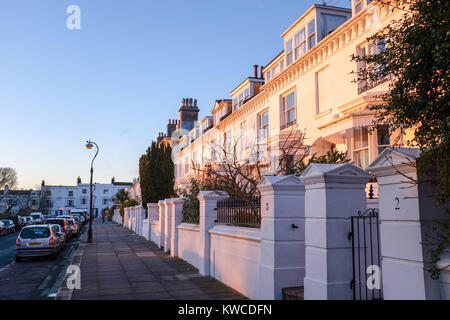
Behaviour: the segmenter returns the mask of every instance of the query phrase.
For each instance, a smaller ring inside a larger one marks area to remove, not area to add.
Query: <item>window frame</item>
[[[294,39],[294,59],[297,60],[305,54],[306,54],[307,50],[307,45],[306,26],[303,26],[303,28],[295,34]],[[297,45],[297,37],[302,31],[304,35],[302,41],[299,40],[299,42]],[[300,55],[298,55],[298,50],[303,44],[304,46],[304,52]]]
[[[317,39],[316,34],[317,36],[316,23],[316,18],[313,18],[312,20],[307,23],[307,33],[308,51],[317,45]],[[312,22],[314,26],[312,34],[310,31],[310,25]],[[311,39],[313,39],[314,37],[314,45],[311,45]]]
[[[270,124],[269,115],[269,110],[267,109],[257,114],[258,133],[258,141],[261,142],[265,142],[269,137],[269,122]],[[265,114],[267,114],[267,123],[265,124],[263,124],[263,119]]]
[[[361,126],[363,127],[357,127],[353,128],[353,145],[352,147],[353,163],[358,166],[365,170],[370,164],[370,135],[369,131],[367,127]],[[367,139],[367,145],[363,147],[363,144],[357,148],[356,145],[356,130],[360,130],[360,141],[362,142],[364,137],[363,134],[363,129],[365,129],[365,131]],[[363,155],[363,159],[366,159],[364,156],[365,152],[367,154],[367,163],[361,164],[359,164],[359,161],[360,157],[358,156],[361,152]]]
[[[281,129],[283,129],[291,126],[296,124],[297,122],[297,92],[296,88],[292,89],[287,91],[287,92],[280,96],[280,103],[281,119],[280,123],[281,125]],[[290,98],[294,103],[290,108],[287,108],[288,96],[291,96],[293,93],[293,98],[294,99]],[[288,117],[289,116],[287,115],[294,114],[294,119],[289,119],[291,121],[288,121]]]
[[[286,66],[290,66],[294,61],[293,50],[293,40],[292,38],[286,41],[286,56],[285,54],[286,60]],[[290,46],[290,50],[289,48]]]

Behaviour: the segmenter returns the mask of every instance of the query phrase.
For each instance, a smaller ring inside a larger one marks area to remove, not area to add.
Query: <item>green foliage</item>
[[[139,167],[142,202],[144,207],[146,207],[147,203],[154,203],[167,198],[171,198],[174,194],[174,183],[175,179],[174,172],[174,165],[172,159],[172,150],[170,146],[162,144],[158,146],[157,142],[152,142],[151,146],[147,149],[146,154],[142,155],[139,161]]]
[[[362,57],[353,55],[353,60],[364,63],[368,67],[362,68],[358,74],[358,81],[377,81],[384,77],[392,80],[387,93],[381,96],[383,103],[372,108],[378,114],[373,126],[388,125],[391,131],[399,129],[402,133],[412,127],[414,131],[414,138],[407,142],[407,146],[420,148],[422,152],[417,165],[418,183],[430,183],[435,190],[434,195],[438,206],[443,206],[447,213],[447,219],[436,223],[438,230],[433,238],[438,240],[431,251],[432,266],[428,269],[434,277],[438,272],[436,265],[443,250],[450,245],[450,214],[448,206],[449,199],[450,151],[449,141],[450,129],[450,102],[449,98],[450,66],[450,0],[432,0],[398,1],[382,0],[382,5],[392,10],[395,6],[404,12],[403,17],[367,40],[376,42],[380,49],[377,53]]]
[[[189,188],[179,192],[179,196],[183,198],[184,200],[182,213],[183,217],[183,222],[194,224],[199,224],[199,204],[198,195],[200,191],[217,190],[222,190],[220,186],[212,179],[208,179],[201,181],[192,178]]]
[[[129,196],[127,191],[123,189],[120,189],[116,194],[114,198],[115,200],[116,201],[122,204],[123,203],[128,200],[129,200]]]
[[[125,200],[120,206],[119,211],[122,218],[122,222],[123,224],[124,214],[124,209],[129,207],[133,207],[139,205],[139,204],[136,200],[132,199],[130,200]]]

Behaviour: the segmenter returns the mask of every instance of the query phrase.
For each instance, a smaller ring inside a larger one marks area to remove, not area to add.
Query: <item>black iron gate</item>
[[[358,215],[351,218],[351,231],[348,238],[352,240],[352,255],[353,279],[350,285],[353,292],[353,300],[376,300],[383,299],[381,275],[381,258],[379,232],[379,222],[378,209],[369,209],[363,212],[358,212]]]

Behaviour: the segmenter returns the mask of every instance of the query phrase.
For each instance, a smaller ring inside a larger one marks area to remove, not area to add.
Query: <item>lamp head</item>
[[[86,148],[88,149],[92,149],[93,148],[93,144],[89,141],[87,141]]]

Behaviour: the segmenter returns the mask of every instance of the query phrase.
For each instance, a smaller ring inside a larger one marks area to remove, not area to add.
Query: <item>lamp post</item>
[[[86,148],[90,150],[91,149],[95,146],[96,148],[96,152],[94,157],[91,162],[90,177],[90,207],[89,220],[88,239],[89,244],[93,241],[92,236],[92,231],[93,211],[93,163],[98,154],[99,150],[99,148],[97,144],[96,143],[89,140],[86,144]]]

